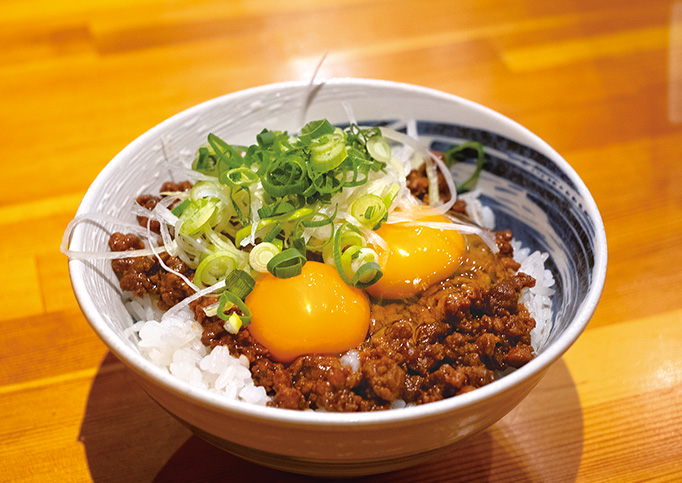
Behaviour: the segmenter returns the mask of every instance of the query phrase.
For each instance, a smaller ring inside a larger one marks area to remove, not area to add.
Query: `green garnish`
[[[179,217],[184,211],[191,203],[190,200],[186,199],[173,208],[171,209],[171,213]]]
[[[227,275],[233,271],[237,263],[233,255],[228,252],[216,252],[205,257],[199,264],[195,271],[194,282],[198,287],[202,288],[211,286],[224,279]]]
[[[300,274],[303,266],[307,260],[305,256],[300,251],[295,248],[289,248],[279,253],[271,258],[267,265],[267,269],[270,273],[279,278],[290,278]]]
[[[263,242],[256,245],[249,254],[249,262],[252,268],[256,271],[262,273],[268,272],[267,266],[271,259],[276,255],[281,252],[281,247],[278,247],[275,243],[267,242]]]
[[[184,235],[194,235],[200,232],[208,223],[216,210],[216,200],[212,199],[200,198],[202,199],[193,200],[187,205],[179,217],[182,221],[180,233]]]
[[[476,167],[473,174],[466,180],[463,183],[455,185],[458,193],[463,193],[472,190],[476,185],[485,161],[485,154],[481,143],[473,141],[470,141],[448,149],[444,154],[444,160],[447,166],[450,167],[456,163],[465,160],[467,152],[476,151]]]
[[[389,219],[389,213],[408,214],[418,201],[410,196],[405,174],[433,155],[410,136],[387,128],[351,126],[342,129],[323,119],[307,123],[296,137],[284,131],[263,130],[257,135],[255,144],[245,146],[230,144],[213,133],[208,135],[206,144],[198,148],[191,168],[202,174],[191,189],[170,199],[173,217],[163,210],[157,216],[162,223],[160,234],[167,253],[180,259],[195,272],[193,281],[180,274],[192,287],[220,294],[218,301],[202,309],[208,317],[220,317],[226,331],[234,334],[251,322],[251,313],[245,302],[259,278],[269,273],[280,279],[299,276],[307,260],[321,260],[334,267],[343,281],[349,286],[364,289],[376,283],[383,275],[377,251],[386,244],[374,231]],[[486,158],[481,143],[467,142],[447,150],[442,161],[437,157],[434,164],[426,163],[431,202],[438,202],[438,170],[442,171],[452,198],[437,208],[440,213],[456,202],[456,191],[465,192],[475,187]],[[457,187],[453,183],[448,168],[475,155],[476,163],[474,173]],[[395,144],[408,148],[391,152]]]
[[[225,290],[221,295],[218,303],[217,312],[218,317],[225,321],[224,328],[232,334],[236,334],[242,326],[246,326],[250,324],[252,315],[250,311],[241,298],[232,292]]]
[[[382,276],[377,253],[368,243],[369,231],[378,229],[386,220],[404,186],[400,179],[412,161],[393,159],[390,142],[403,142],[388,130],[384,136],[378,127],[363,128],[353,124],[343,130],[324,119],[307,123],[296,137],[282,131],[263,130],[256,137],[256,143],[248,146],[229,144],[215,134],[209,134],[205,145],[198,149],[192,167],[206,176],[196,183],[182,202],[171,210],[179,218],[172,233],[185,261],[196,271],[194,281],[201,289],[225,280],[225,286],[218,301],[207,314],[220,316],[226,330],[233,333],[250,323],[251,315],[244,301],[255,285],[255,278],[267,272],[279,278],[290,278],[300,274],[309,254],[315,254],[334,267],[347,285],[363,289],[377,282]],[[457,189],[464,191],[474,187],[485,157],[479,143],[466,143],[446,151],[445,162],[449,166],[464,159],[473,148],[479,152],[475,173]]]
[[[383,199],[376,195],[372,194],[366,194],[354,201],[350,206],[350,214],[361,223],[371,229],[375,230],[388,218],[388,208]]]
[[[349,285],[358,288],[365,288],[377,282],[383,275],[381,268],[377,262],[378,258],[376,253],[371,249],[367,248],[365,241],[358,228],[349,223],[344,223],[335,233],[333,245],[333,256],[334,264],[343,281]]]
[[[245,299],[253,289],[255,285],[255,281],[253,277],[243,270],[237,269],[230,272],[225,279],[225,286],[227,291],[231,292],[241,299]]]

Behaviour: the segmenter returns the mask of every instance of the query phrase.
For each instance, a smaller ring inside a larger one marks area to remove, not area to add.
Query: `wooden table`
[[[197,103],[232,91],[275,81],[309,79],[323,53],[328,55],[318,75],[378,78],[415,83],[463,96],[502,112],[536,132],[565,156],[590,188],[603,215],[609,243],[609,273],[601,302],[587,330],[525,402],[493,427],[471,439],[468,446],[431,463],[366,481],[660,481],[682,478],[682,52],[682,1],[637,0],[553,1],[419,0],[246,1],[118,0],[79,2],[72,0],[4,0],[0,6],[0,154],[3,188],[0,192],[0,325],[0,481],[300,481],[300,477],[265,469],[224,454],[191,435],[146,396],[90,329],[71,292],[66,259],[58,250],[62,233],[92,179],[121,148],[164,118]]]

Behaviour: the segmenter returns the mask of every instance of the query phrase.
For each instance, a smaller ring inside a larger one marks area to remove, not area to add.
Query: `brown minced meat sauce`
[[[535,279],[518,271],[519,266],[513,259],[510,230],[495,233],[498,250],[496,254],[477,236],[465,236],[469,250],[456,273],[449,279],[433,285],[420,294],[404,300],[394,301],[370,299],[371,316],[369,333],[364,343],[358,348],[359,371],[341,363],[342,354],[330,355],[311,354],[299,357],[290,364],[283,364],[272,359],[268,350],[253,339],[247,328],[234,335],[226,331],[220,318],[207,316],[202,308],[217,301],[217,296],[205,296],[189,305],[203,328],[202,343],[212,348],[218,345],[226,345],[233,356],[246,355],[254,381],[272,396],[271,406],[290,409],[321,409],[329,411],[364,411],[389,409],[396,400],[410,404],[422,404],[462,394],[492,382],[496,373],[524,365],[534,357],[530,333],[536,323],[519,300],[521,289],[534,286]],[[136,257],[111,261],[122,289],[138,296],[149,294],[158,298],[159,308],[166,310],[194,292],[179,277],[165,271],[156,259],[149,257]],[[143,248],[145,244],[135,235],[114,233],[109,240],[110,250],[119,251]],[[424,169],[412,171],[408,177],[408,185],[415,196],[423,199],[429,189]],[[164,263],[192,279],[194,273],[178,258],[161,254]],[[144,195],[137,198],[138,204],[152,210],[161,197]],[[191,186],[189,182],[164,184],[160,192],[188,190]],[[466,205],[459,199],[452,209],[452,214],[463,217]],[[147,226],[147,218],[138,217],[139,224]],[[158,225],[149,227],[158,234]]]

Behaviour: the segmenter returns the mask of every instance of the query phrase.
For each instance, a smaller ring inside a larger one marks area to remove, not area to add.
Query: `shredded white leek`
[[[133,257],[154,255],[154,251],[149,248],[122,252],[102,251],[93,251],[95,252],[73,250],[69,248],[72,234],[75,229],[80,223],[89,222],[100,225],[104,230],[105,228],[100,224],[105,223],[119,226],[127,231],[138,235],[145,236],[147,231],[144,228],[137,224],[126,223],[115,217],[101,213],[82,213],[70,221],[65,230],[60,247],[61,252],[72,260],[112,260]],[[158,249],[162,252],[166,249]]]
[[[199,289],[190,279],[183,274],[169,267],[163,260],[159,254],[166,250],[164,246],[162,251],[161,247],[155,249],[152,237],[151,224],[152,218],[150,217],[147,222],[147,231],[146,236],[148,245],[159,263],[167,272],[172,273],[179,277],[190,287],[197,292]]]
[[[222,280],[211,286],[201,290],[192,284],[197,292],[179,302],[163,314],[162,320],[165,320],[174,317],[192,302],[206,295],[209,295],[222,289],[225,287],[225,281]]]

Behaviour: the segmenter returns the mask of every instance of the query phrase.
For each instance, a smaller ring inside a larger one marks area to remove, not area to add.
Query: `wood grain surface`
[[[557,1],[423,0],[400,2],[385,0],[196,1],[168,0],[3,0],[0,4],[0,162],[3,184],[0,194],[0,327],[0,481],[315,481],[256,466],[214,449],[189,433],[144,394],[88,326],[71,291],[66,259],[58,250],[62,234],[93,178],[120,149],[158,122],[194,104],[237,90],[276,81],[309,79],[322,55],[328,55],[318,75],[365,77],[408,82],[442,90],[482,103],[527,126],[560,152],[584,180],[602,212],[609,244],[609,268],[603,298],[587,330],[526,400],[504,419],[446,456],[427,464],[363,481],[682,481],[682,66],[682,1],[640,0]]]

